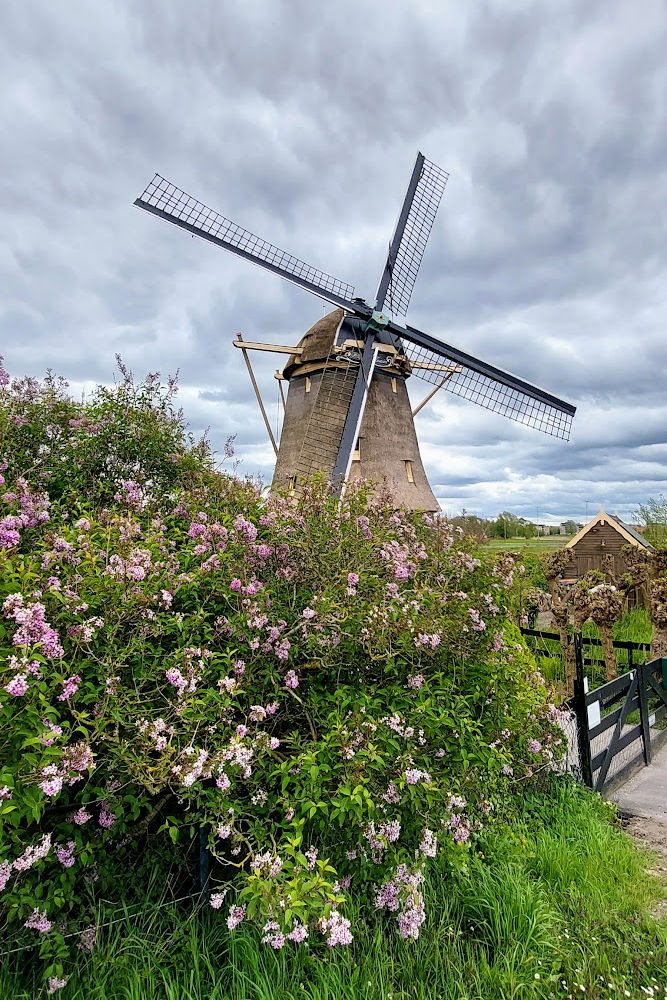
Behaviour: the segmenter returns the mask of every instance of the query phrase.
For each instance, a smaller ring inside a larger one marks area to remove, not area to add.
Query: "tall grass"
[[[649,860],[612,821],[610,808],[599,797],[566,779],[553,779],[547,790],[522,797],[511,821],[482,838],[478,850],[459,871],[432,875],[426,888],[428,919],[418,942],[401,942],[391,922],[358,923],[354,946],[342,951],[303,948],[276,953],[258,943],[253,930],[243,925],[230,936],[221,916],[206,909],[185,910],[174,903],[158,908],[155,897],[139,916],[128,911],[101,934],[101,943],[91,957],[82,957],[62,998],[69,1000],[336,1000],[534,1000],[555,997],[664,997],[667,980],[667,925],[653,922],[647,911],[660,889],[644,870]],[[7,959],[0,973],[0,997],[24,1000],[41,995],[36,976],[24,954]]]

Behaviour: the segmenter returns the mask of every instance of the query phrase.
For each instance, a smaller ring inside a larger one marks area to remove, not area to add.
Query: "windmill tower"
[[[330,474],[334,471],[357,376],[359,343],[364,327],[346,317],[344,310],[338,309],[321,318],[305,335],[283,369],[282,376],[289,384],[279,448],[274,475],[274,484],[296,488],[319,468]],[[352,452],[348,478],[353,480],[361,478],[389,486],[398,505],[417,510],[436,511],[440,508],[429,484],[422,464],[406,382],[410,367],[384,338],[370,382],[364,413]]]
[[[568,440],[575,407],[537,387],[414,328],[395,321],[390,315],[405,315],[448,174],[418,154],[376,294],[374,308],[355,296],[353,287],[313,267],[248,232],[156,174],[135,205],[191,233],[276,273],[334,305],[336,309],[318,321],[295,346],[246,343],[239,334],[234,344],[242,350],[276,458],[274,485],[297,490],[318,469],[330,477],[335,489],[341,494],[348,480],[363,477],[390,488],[400,506],[415,510],[433,511],[440,509],[424,472],[413,417],[440,388],[555,437]],[[285,409],[280,445],[275,442],[249,359],[248,350],[273,350],[289,356],[282,372],[277,372]],[[414,374],[432,384],[430,392],[413,411],[405,381]],[[281,386],[284,379],[290,384],[286,400]]]

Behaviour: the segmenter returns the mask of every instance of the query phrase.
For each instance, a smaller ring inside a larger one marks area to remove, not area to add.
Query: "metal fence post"
[[[208,832],[206,826],[202,824],[198,827],[197,836],[196,865],[195,878],[198,890],[203,893],[208,889],[209,877],[210,861],[208,849]]]
[[[638,676],[638,696],[644,760],[647,767],[651,762],[651,738],[649,720],[648,701],[646,687],[647,682],[646,675],[650,665],[645,662],[639,664],[636,669]]]
[[[583,646],[581,632],[575,630],[574,635],[575,667],[574,694],[573,702],[576,717],[579,763],[582,779],[587,786],[593,788],[593,783],[588,718],[586,699]]]

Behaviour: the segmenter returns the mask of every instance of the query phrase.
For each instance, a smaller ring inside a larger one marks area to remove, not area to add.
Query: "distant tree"
[[[504,511],[498,515],[497,519],[490,524],[489,529],[490,537],[501,538],[510,538],[519,537],[519,529],[520,525],[519,518],[510,512]]]
[[[667,497],[663,494],[653,498],[648,498],[645,503],[639,505],[637,516],[641,523],[645,525],[644,535],[649,542],[657,548],[667,548]]]
[[[578,528],[577,523],[572,520],[567,520],[569,521],[564,522],[563,528],[564,526],[565,532],[569,535],[573,535],[577,533]]]
[[[470,513],[464,507],[460,515],[452,518],[452,524],[456,527],[461,527],[465,537],[474,538],[477,542],[482,543],[488,541],[490,521]]]

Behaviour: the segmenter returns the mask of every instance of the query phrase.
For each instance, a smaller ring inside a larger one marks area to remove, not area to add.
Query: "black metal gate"
[[[637,765],[650,765],[652,752],[667,739],[667,657],[639,664],[632,670],[588,692],[584,669],[584,658],[580,638],[575,634],[576,672],[574,697],[572,706],[576,714],[579,758],[582,781],[599,792],[613,783],[618,785]]]

